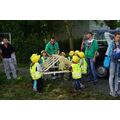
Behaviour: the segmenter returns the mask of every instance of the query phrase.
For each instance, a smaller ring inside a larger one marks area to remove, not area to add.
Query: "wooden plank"
[[[59,73],[59,74],[63,73],[67,73],[71,72],[67,70],[65,71],[58,71],[48,72],[44,72],[43,75],[55,74]]]
[[[62,56],[61,56],[59,61],[63,62],[67,65],[69,66],[73,63],[70,61],[66,58]]]
[[[45,61],[45,63],[43,65],[44,69],[43,67],[43,71],[47,71],[48,70],[54,65],[56,64],[54,63],[57,63],[59,61],[64,63],[65,65],[69,66],[73,63],[66,58],[62,56],[58,55],[51,55],[53,56],[49,57],[47,61]]]
[[[50,64],[44,71],[46,71],[50,69],[55,63],[59,61],[59,59],[57,59],[57,60]]]
[[[45,71],[46,71],[50,68],[57,62],[59,61],[59,58],[57,58],[52,60],[51,61],[47,66],[44,66],[46,67],[42,70]]]
[[[55,62],[56,62],[57,59],[54,59],[52,60],[48,63],[43,66],[47,68],[48,67]]]

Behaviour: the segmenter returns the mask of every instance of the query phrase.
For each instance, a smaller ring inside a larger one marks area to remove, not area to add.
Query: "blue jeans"
[[[86,58],[86,59],[88,66],[88,80],[91,80],[93,75],[94,78],[94,81],[97,81],[97,77],[96,73],[95,66],[93,59],[94,58]]]
[[[110,71],[109,80],[110,92],[113,92],[118,91],[118,85],[119,75],[120,63],[115,63],[111,61],[110,66]]]
[[[81,82],[80,84],[80,79],[75,80],[76,79],[73,79],[74,81],[74,86],[76,90],[79,90],[81,88],[80,86]]]
[[[118,75],[120,79],[120,64],[119,66],[119,72]]]

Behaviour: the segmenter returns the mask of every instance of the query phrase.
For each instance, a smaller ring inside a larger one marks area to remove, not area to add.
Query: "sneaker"
[[[54,76],[53,75],[52,80],[54,80],[58,77]]]
[[[87,80],[88,84],[89,83],[93,82],[93,80]]]
[[[93,85],[96,85],[98,82],[99,81],[95,81],[94,80]]]
[[[37,92],[37,89],[33,88],[33,92]]]
[[[110,92],[110,96],[114,97],[118,97],[118,95],[113,92]]]
[[[120,96],[120,91],[116,91],[115,94],[118,96]]]
[[[80,84],[80,88],[82,88],[82,89],[86,87],[81,83]]]
[[[7,80],[11,80],[11,77],[8,77]]]

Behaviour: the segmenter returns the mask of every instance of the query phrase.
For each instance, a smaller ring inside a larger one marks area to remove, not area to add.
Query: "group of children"
[[[84,53],[79,51],[80,50],[75,50],[77,51],[70,51],[68,57],[67,57],[70,62],[71,60],[71,66],[66,66],[65,63],[60,61],[58,64],[58,70],[62,71],[64,70],[68,70],[70,71],[69,78],[70,79],[74,80],[74,86],[75,90],[81,90],[79,89],[84,88],[84,86],[81,82],[82,79],[84,79],[84,75],[87,74],[87,62],[86,62]],[[42,63],[43,65],[48,58],[47,54],[45,50],[42,50],[41,53],[42,57],[39,56],[41,55],[34,54],[33,53],[31,57],[30,57],[32,64],[31,62],[30,68],[30,72],[32,79],[32,85],[33,91],[38,91],[40,93],[42,90],[42,80],[43,82],[42,75]],[[66,56],[65,52],[61,52],[60,55],[64,57],[66,57]],[[64,73],[62,73],[62,78],[64,78]]]
[[[84,79],[84,75],[87,74],[87,62],[86,62],[84,53],[77,50],[74,52],[75,51],[70,51],[68,59],[71,61],[72,61],[72,63],[70,67],[69,66],[69,70],[70,70],[72,74],[72,78],[74,82],[75,90],[81,90],[79,89],[86,87],[81,83],[81,79],[82,81]]]

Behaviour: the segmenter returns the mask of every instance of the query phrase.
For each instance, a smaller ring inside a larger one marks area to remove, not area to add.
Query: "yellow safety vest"
[[[82,77],[80,64],[78,63],[79,64],[74,64],[70,65],[72,66],[72,78],[75,79],[80,79]]]
[[[42,61],[43,64],[45,61],[44,57],[41,57]]]
[[[48,60],[43,57],[41,57],[42,61],[42,63],[45,63],[46,60]]]
[[[81,66],[82,74],[87,74],[87,63],[85,59],[86,58],[81,59],[83,60],[83,64]]]
[[[64,62],[59,62],[58,69],[62,71],[67,69],[66,68],[66,67]]]
[[[30,73],[33,80],[37,80],[42,77],[42,74],[38,71],[36,70],[37,66],[37,64],[38,64],[40,63],[35,63],[34,65],[30,67]]]

